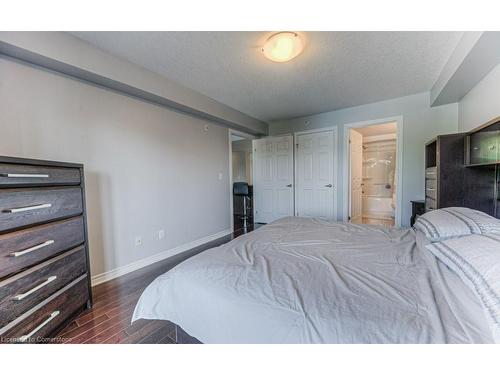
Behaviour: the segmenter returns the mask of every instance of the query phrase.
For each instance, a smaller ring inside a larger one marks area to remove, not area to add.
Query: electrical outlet
[[[142,246],[143,244],[143,240],[141,236],[136,236],[135,239],[135,245],[138,246]]]
[[[158,239],[161,240],[165,238],[165,231],[162,229],[158,231]]]

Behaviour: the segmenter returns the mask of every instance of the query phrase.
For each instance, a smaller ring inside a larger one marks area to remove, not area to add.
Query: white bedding
[[[136,307],[133,319],[163,319],[172,321],[192,336],[205,343],[486,343],[493,342],[484,314],[476,296],[454,273],[425,249],[426,237],[416,239],[413,230],[399,230],[366,225],[356,225],[301,218],[284,218],[219,247],[208,250],[187,260],[158,278],[145,290]]]

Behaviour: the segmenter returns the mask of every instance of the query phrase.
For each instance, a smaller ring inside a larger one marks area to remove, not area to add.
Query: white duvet
[[[401,230],[300,218],[284,218],[219,247],[208,250],[185,261],[155,280],[143,293],[135,309],[133,319],[165,319],[179,325],[190,335],[205,343],[474,343],[493,342],[483,311],[476,296],[457,276],[422,246],[418,246],[413,230]]]

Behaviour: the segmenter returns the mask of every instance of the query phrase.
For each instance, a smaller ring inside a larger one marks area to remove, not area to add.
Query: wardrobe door
[[[308,217],[313,217],[334,220],[334,195],[335,191],[334,180],[334,132],[328,131],[297,135],[296,140],[296,171],[297,175],[296,184],[297,208],[296,212],[297,216]]]
[[[268,223],[280,218],[294,215],[293,161],[293,137],[289,135],[276,137],[269,137],[253,141],[254,153],[254,178],[253,182],[254,196],[254,214],[255,222],[262,223]]]

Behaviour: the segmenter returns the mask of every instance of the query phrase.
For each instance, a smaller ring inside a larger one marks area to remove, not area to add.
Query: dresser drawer
[[[426,188],[437,189],[437,180],[433,179],[426,179]]]
[[[0,163],[0,187],[48,186],[49,185],[80,185],[80,170],[76,168],[54,167],[18,164]]]
[[[83,246],[79,247],[3,281],[0,284],[0,328],[35,306],[66,285],[86,272],[86,254]]]
[[[43,338],[51,337],[59,326],[70,318],[84,306],[89,298],[87,276],[83,275],[63,289],[59,291],[25,314],[17,319],[6,327],[0,327],[0,336],[3,343],[13,342],[34,343],[43,342]]]
[[[426,211],[436,209],[437,207],[436,200],[428,197],[426,197],[426,204],[425,202],[426,207]]]
[[[0,189],[0,232],[35,224],[78,215],[82,213],[82,196],[80,187],[72,188],[51,188],[29,189]]]
[[[78,246],[84,242],[84,224],[82,215],[77,217],[63,220],[1,235],[0,236],[0,279],[4,277],[39,263],[51,257],[71,248]]]
[[[432,168],[427,168],[425,174],[426,179],[437,179],[437,168],[435,167],[430,167]]]
[[[437,190],[434,188],[432,188],[426,187],[426,197],[432,198],[432,199],[436,200],[437,194]]]

